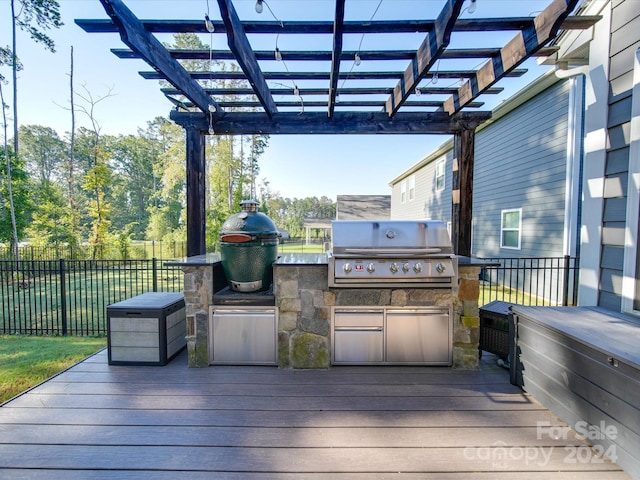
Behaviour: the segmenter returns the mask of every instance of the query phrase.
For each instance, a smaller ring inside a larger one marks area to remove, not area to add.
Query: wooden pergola
[[[442,0],[432,18],[352,21],[345,19],[345,0],[335,0],[333,21],[300,21],[276,18],[267,0],[257,0],[257,4],[268,7],[272,16],[260,21],[247,21],[240,18],[232,0],[217,0],[221,19],[175,20],[140,20],[132,13],[122,0],[100,0],[110,20],[75,20],[86,32],[117,32],[129,49],[113,49],[120,58],[141,58],[154,69],[140,73],[144,78],[167,81],[172,86],[161,90],[175,107],[169,118],[186,129],[187,209],[187,256],[205,254],[205,138],[211,134],[239,135],[246,134],[454,134],[454,162],[452,176],[452,238],[456,254],[470,255],[475,128],[492,116],[488,111],[472,111],[483,105],[477,100],[480,95],[502,92],[496,85],[502,78],[522,75],[526,70],[518,68],[528,57],[552,55],[557,49],[548,46],[563,30],[590,28],[599,17],[569,16],[580,0],[550,0],[547,7],[535,16],[512,18],[460,18],[461,14],[479,0]],[[278,36],[309,34],[331,36],[332,50],[254,50],[250,37],[256,34],[270,34]],[[344,50],[342,41],[350,35],[416,34],[424,34],[418,48],[403,50]],[[154,36],[161,33],[226,34],[229,50],[190,50],[168,49]],[[514,31],[513,38],[501,47],[448,48],[452,34],[460,32],[499,32]],[[223,60],[236,62],[240,69],[186,71],[180,60]],[[440,60],[475,59],[481,66],[466,70],[440,70]],[[352,64],[363,62],[367,65],[393,64],[400,60],[406,62],[406,69],[398,71],[387,68],[354,70]],[[221,80],[241,80],[242,87],[209,88],[210,81]],[[303,62],[324,62],[325,69],[309,72],[294,69]],[[287,65],[286,69],[267,70],[275,56]],[[434,77],[459,82],[453,87],[437,86]],[[324,82],[322,87],[297,87],[311,80]],[[291,84],[291,88],[282,87],[285,81]],[[311,96],[320,100],[302,100]],[[278,100],[288,96],[295,100]]]

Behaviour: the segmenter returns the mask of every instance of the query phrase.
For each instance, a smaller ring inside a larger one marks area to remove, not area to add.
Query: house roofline
[[[476,133],[487,127],[544,91],[559,82],[563,80],[555,75],[555,70],[551,69],[542,75],[496,107],[492,112],[492,117],[477,128]],[[432,162],[440,158],[448,152],[453,149],[453,138],[450,138],[426,156],[390,181],[387,186],[393,187],[393,186]]]

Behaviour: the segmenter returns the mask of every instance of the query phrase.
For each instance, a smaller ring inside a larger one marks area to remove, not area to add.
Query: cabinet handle
[[[336,327],[335,326],[334,331],[352,331],[359,332],[357,331],[370,332],[382,332],[384,328],[380,327]]]

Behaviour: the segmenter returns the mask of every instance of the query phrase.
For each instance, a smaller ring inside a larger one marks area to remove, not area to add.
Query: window
[[[403,181],[401,184],[400,188],[401,190],[401,203],[405,203],[406,201],[406,189],[407,185],[406,181]]]
[[[520,249],[521,241],[521,209],[513,209],[511,210],[502,210],[501,215],[501,248]]]
[[[446,158],[441,158],[436,163],[436,191],[440,191],[444,190],[445,186],[445,176],[446,162]]]
[[[409,201],[412,201],[415,197],[415,175],[414,175],[410,177],[409,178],[409,182],[408,180],[409,186]]]

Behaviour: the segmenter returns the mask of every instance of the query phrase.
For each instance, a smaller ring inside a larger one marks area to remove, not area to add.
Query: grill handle
[[[443,249],[439,248],[424,248],[414,249],[410,248],[404,249],[377,249],[349,248],[345,248],[344,253],[364,254],[385,255],[412,255],[416,256],[419,255],[441,253]]]

